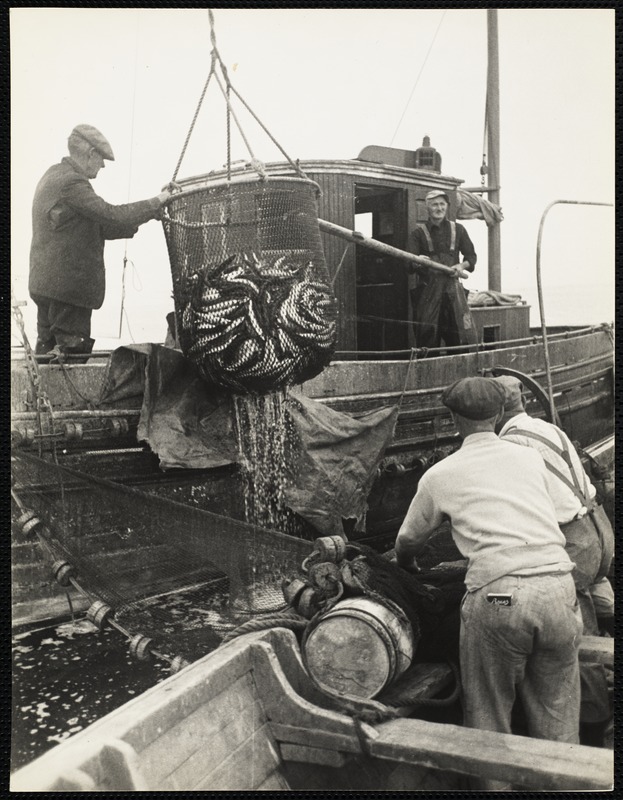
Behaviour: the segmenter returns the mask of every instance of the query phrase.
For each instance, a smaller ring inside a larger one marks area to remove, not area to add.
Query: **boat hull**
[[[442,389],[460,376],[490,374],[497,368],[511,368],[545,388],[542,341],[536,340],[469,353],[399,361],[340,361],[330,364],[320,375],[300,387],[307,396],[336,410],[356,415],[386,406],[400,406],[394,436],[386,450],[369,494],[365,530],[345,529],[350,539],[362,540],[382,548],[390,547],[424,470],[459,446],[459,440],[440,398]],[[161,497],[189,504],[235,519],[244,520],[243,482],[236,464],[205,470],[174,470],[162,472],[157,457],[135,439],[143,397],[125,398],[123,405],[93,410],[108,374],[108,358],[95,358],[89,364],[72,366],[40,365],[41,387],[51,401],[56,426],[70,431],[77,424],[83,427],[82,439],[66,438],[54,449],[51,437],[31,443],[17,440],[14,453],[41,451],[52,466],[55,459],[71,468]],[[613,355],[610,331],[606,328],[555,336],[549,345],[555,403],[562,427],[583,449],[597,448],[601,465],[611,469],[613,448]],[[12,578],[15,623],[21,625],[67,614],[66,590],[55,581],[37,544],[15,535],[13,547]],[[12,363],[12,424],[14,431],[35,430],[38,422],[25,360]],[[131,554],[138,570],[152,569],[154,595],[166,590],[166,581],[153,566],[157,553],[148,545]],[[533,414],[547,416],[547,404],[529,394],[528,411]],[[312,541],[316,534],[309,524],[300,523],[301,534]],[[78,610],[86,605],[80,596],[72,597]],[[119,557],[111,543],[110,562]],[[189,582],[196,577],[189,566]]]

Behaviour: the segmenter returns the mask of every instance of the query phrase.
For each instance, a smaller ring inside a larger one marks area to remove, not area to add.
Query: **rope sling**
[[[170,200],[162,218],[171,266],[177,327],[181,349],[208,382],[242,393],[265,393],[307,380],[320,372],[330,361],[335,350],[337,306],[326,267],[318,223],[317,198],[321,190],[288,155],[233,86],[216,44],[213,13],[210,9],[211,41],[211,66],[171,181],[175,183],[212,77],[220,90],[226,106],[226,178],[184,185]],[[232,106],[232,96],[238,99],[287,160],[295,176],[270,176],[257,158]],[[244,174],[232,175],[231,146],[232,120],[251,156]]]

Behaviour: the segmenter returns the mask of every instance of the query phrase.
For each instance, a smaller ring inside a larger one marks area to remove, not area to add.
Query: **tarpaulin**
[[[217,467],[236,462],[238,458],[229,397],[223,390],[210,386],[203,381],[193,364],[176,350],[158,345],[147,344],[119,348],[112,353],[108,375],[100,402],[113,403],[142,394],[142,403],[136,439],[145,442],[158,456],[162,470],[176,468],[201,469]]]
[[[472,219],[484,219],[489,228],[504,219],[501,208],[480,195],[461,189],[457,189],[457,219],[467,220]]]
[[[398,412],[397,406],[380,409],[355,417],[333,410],[318,402],[299,394],[290,394],[287,410],[300,437],[298,476],[294,486],[286,491],[286,501],[291,508],[312,524],[320,532],[327,535],[343,533],[342,519],[355,519],[355,530],[365,530],[366,499],[386,448],[392,439]]]
[[[113,351],[100,402],[103,406],[134,403],[142,397],[137,439],[146,442],[158,457],[162,469],[180,468],[206,469],[240,461],[234,432],[231,396],[224,390],[207,384],[199,375],[193,364],[179,351],[158,345],[133,345]],[[296,469],[291,471],[291,485],[286,490],[285,503],[323,534],[343,533],[342,519],[355,520],[355,529],[363,530],[367,505],[366,499],[385,450],[392,438],[398,413],[398,406],[382,408],[355,417],[332,409],[291,389],[286,402],[286,412],[291,421],[294,434],[291,438],[289,456]]]

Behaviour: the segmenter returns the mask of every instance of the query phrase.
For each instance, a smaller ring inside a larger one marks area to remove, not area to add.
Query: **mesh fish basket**
[[[182,184],[182,191],[171,198],[163,222],[172,272],[178,334],[182,351],[194,362],[205,379],[238,392],[268,392],[307,380],[320,372],[330,361],[335,349],[337,304],[331,289],[318,226],[317,203],[318,185],[308,179],[283,177],[254,180],[238,177],[226,182]]]

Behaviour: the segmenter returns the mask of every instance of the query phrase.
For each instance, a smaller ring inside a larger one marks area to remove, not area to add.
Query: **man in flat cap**
[[[412,287],[410,291],[415,340],[418,348],[435,348],[441,346],[442,339],[447,347],[477,343],[477,335],[472,316],[467,303],[465,289],[458,279],[473,272],[477,258],[473,244],[464,226],[448,219],[449,197],[444,190],[431,190],[425,198],[429,219],[415,227],[412,239],[412,252],[452,268],[456,275],[450,276],[429,269],[413,268]]]
[[[115,160],[112,148],[100,131],[91,125],[81,124],[74,128],[68,139],[69,154],[45,173],[36,188],[32,210],[33,228],[30,257],[29,294],[38,307],[36,354],[51,353],[61,361],[66,354],[91,352],[94,342],[90,335],[92,311],[101,307],[105,294],[104,244],[106,239],[131,238],[142,224],[157,217],[160,209],[170,196],[168,189],[147,200],[121,205],[111,205],[96,194],[90,182],[105,165],[104,160]]]
[[[537,451],[543,459],[547,470],[548,489],[553,501],[558,523],[566,539],[566,550],[574,564],[573,576],[584,625],[584,635],[600,635],[600,627],[597,613],[599,609],[602,625],[613,636],[614,594],[607,576],[613,559],[614,537],[611,525],[603,512],[597,527],[589,510],[595,505],[596,490],[583,467],[581,459],[569,437],[558,426],[527,414],[521,380],[512,376],[501,376],[494,379],[505,391],[504,413],[497,427],[499,438]],[[580,717],[581,742],[593,746],[603,746],[605,730],[612,720],[604,665],[582,662],[581,667],[582,699]]]
[[[553,503],[547,489],[546,471],[542,458],[530,448],[522,448],[498,438],[494,430],[503,413],[504,390],[491,379],[470,376],[454,383],[443,392],[441,400],[449,410],[463,442],[460,449],[425,471],[396,539],[397,564],[411,570],[417,567],[415,559],[432,533],[448,518],[455,544],[467,560],[466,593],[461,606],[460,656],[464,701],[464,724],[469,727],[511,733],[511,713],[517,693],[521,696],[531,737],[578,743],[580,690],[578,652],[583,621],[576,600],[571,561],[565,550],[565,541],[557,523]]]

